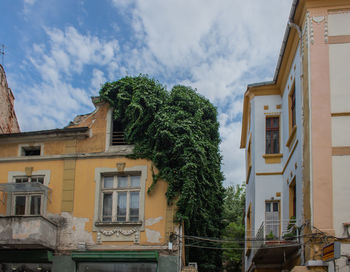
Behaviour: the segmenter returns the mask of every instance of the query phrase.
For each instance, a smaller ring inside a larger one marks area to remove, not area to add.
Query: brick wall
[[[0,134],[20,132],[20,128],[19,127],[14,109],[14,97],[10,88],[8,88],[8,85],[5,72],[1,64],[0,67]]]

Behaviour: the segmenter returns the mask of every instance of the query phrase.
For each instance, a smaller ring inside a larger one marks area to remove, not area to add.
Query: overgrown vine
[[[223,176],[221,170],[221,157],[219,153],[219,147],[220,139],[219,135],[216,108],[205,98],[189,87],[183,86],[174,86],[170,92],[158,82],[145,76],[141,75],[136,77],[126,77],[114,82],[104,84],[100,91],[100,98],[110,104],[114,109],[113,118],[121,123],[125,128],[125,137],[127,142],[134,144],[134,158],[145,158],[150,159],[160,172],[154,177],[152,188],[159,178],[168,182],[168,189],[166,195],[169,203],[177,199],[177,220],[184,222],[186,235],[213,237],[220,237],[222,226],[222,214],[223,194],[224,190],[222,184]],[[221,252],[191,248],[187,253],[190,261],[197,261],[200,265],[200,270],[207,271],[219,271],[221,266]]]

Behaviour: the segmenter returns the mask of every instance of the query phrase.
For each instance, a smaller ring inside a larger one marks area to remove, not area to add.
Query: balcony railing
[[[252,244],[253,254],[260,248],[264,245],[269,246],[269,245],[273,246],[277,244],[284,244],[292,242],[293,243],[297,242],[299,234],[299,229],[300,223],[294,219],[289,219],[291,220],[285,219],[287,220],[269,220],[263,221],[256,233],[256,235],[251,244]]]

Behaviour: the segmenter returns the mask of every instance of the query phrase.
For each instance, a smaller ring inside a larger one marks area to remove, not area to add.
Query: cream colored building
[[[350,0],[294,0],[284,38],[275,74],[272,81],[248,85],[244,97],[241,148],[245,148],[247,161],[246,239],[245,271],[317,270],[324,271],[349,271],[350,245],[350,203],[349,199],[350,191],[350,136],[350,35]],[[340,254],[333,259],[328,258],[325,247],[334,242],[340,243]]]

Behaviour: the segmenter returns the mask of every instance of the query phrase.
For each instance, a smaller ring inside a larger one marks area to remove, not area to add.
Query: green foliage
[[[223,252],[223,260],[226,271],[230,272],[233,271],[241,271],[242,259],[242,250],[244,247],[244,236],[245,232],[244,219],[245,195],[245,186],[243,185],[229,186],[225,191],[224,204],[224,212],[223,214],[226,225],[223,235],[223,240],[232,240],[235,242],[225,243],[224,246],[226,248],[232,248],[230,249],[225,249]]]
[[[166,194],[169,204],[176,199],[178,208],[176,218],[179,222],[184,222],[186,235],[213,237],[220,237],[222,227],[222,207],[224,190],[222,186],[221,157],[219,153],[219,138],[216,108],[206,99],[189,87],[181,86],[174,86],[170,93],[158,82],[145,76],[126,77],[114,82],[105,84],[100,91],[101,99],[108,102],[114,109],[114,119],[119,120],[125,128],[126,141],[135,145],[133,158],[145,158],[150,159],[160,172],[154,176],[152,187],[147,190],[151,193],[159,178],[168,182],[168,189]],[[220,251],[191,248],[187,253],[190,261],[197,261],[201,271],[219,271],[221,266],[221,255]]]

